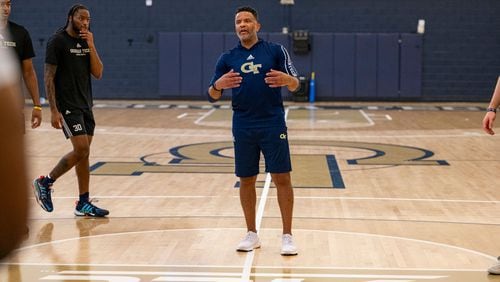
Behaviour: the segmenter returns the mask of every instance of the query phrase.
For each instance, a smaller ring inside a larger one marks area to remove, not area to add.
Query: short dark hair
[[[255,18],[258,22],[258,12],[253,8],[249,6],[243,6],[238,8],[237,9],[235,13],[236,14],[242,12],[250,12]]]

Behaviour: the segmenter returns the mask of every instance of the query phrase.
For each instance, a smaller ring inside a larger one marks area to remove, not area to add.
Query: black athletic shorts
[[[90,109],[72,109],[70,110],[62,110],[61,114],[63,118],[63,131],[67,139],[74,136],[83,135],[87,135],[94,136],[95,122],[92,110]]]

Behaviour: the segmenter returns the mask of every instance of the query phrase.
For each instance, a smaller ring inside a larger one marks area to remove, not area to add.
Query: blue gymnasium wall
[[[315,33],[373,34],[384,33],[415,33],[418,19],[426,19],[426,32],[423,38],[421,97],[412,99],[423,101],[485,101],[490,98],[496,79],[500,72],[500,0],[295,0],[295,5],[288,10],[279,4],[279,0],[153,0],[153,7],[147,8],[142,0],[80,0],[91,9],[93,29],[98,49],[105,65],[105,72],[102,80],[94,82],[94,94],[96,98],[160,99],[159,60],[159,36],[161,32],[189,32],[184,35],[188,37],[190,32],[233,32],[233,20],[235,8],[242,5],[251,5],[259,10],[263,33],[275,33],[281,31],[282,26],[289,21],[291,29],[305,29]],[[25,26],[31,33],[37,55],[34,61],[40,82],[43,77],[43,62],[46,41],[53,31],[64,24],[67,11],[74,1],[62,0],[14,0],[11,19]],[[205,62],[200,71],[206,77],[205,72],[210,69],[209,62]],[[190,73],[185,64],[178,73]],[[370,99],[355,95],[355,100]],[[175,76],[164,79],[175,82]],[[190,58],[184,58],[182,63],[189,63]],[[193,83],[193,89],[197,90],[197,86]],[[366,89],[373,89],[373,84]],[[310,54],[314,57],[321,54]]]
[[[299,55],[291,54],[296,68],[308,76],[313,70],[316,74],[316,100],[413,100],[421,98],[422,46],[422,36],[414,34],[335,33],[311,33],[311,45],[315,47],[313,52]],[[213,74],[214,65],[221,53],[234,47],[239,42],[234,33],[212,32],[159,32],[159,93],[161,97],[180,99],[205,99],[205,92]],[[263,39],[281,44],[290,51],[294,49],[289,36],[281,33],[270,33],[262,32],[258,35]],[[291,97],[285,87],[281,90],[285,97]],[[226,91],[224,97],[230,96],[231,91]]]

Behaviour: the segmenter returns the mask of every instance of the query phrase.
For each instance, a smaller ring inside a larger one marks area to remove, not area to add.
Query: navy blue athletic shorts
[[[63,119],[63,131],[67,139],[74,136],[83,135],[87,135],[94,136],[95,122],[92,110],[86,109],[77,109],[75,110],[65,110],[61,111]]]
[[[249,177],[259,174],[259,165],[261,151],[264,156],[265,162],[265,171],[272,173],[283,173],[291,171],[291,164],[287,130],[287,127],[271,127],[269,128],[251,128],[233,129],[235,164],[235,172],[237,177]]]

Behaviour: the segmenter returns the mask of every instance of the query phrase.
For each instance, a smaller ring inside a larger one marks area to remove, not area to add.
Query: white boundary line
[[[271,177],[270,173],[267,173],[266,176],[264,187],[261,194],[259,203],[258,208],[256,214],[256,227],[257,233],[259,233],[264,211],[271,182]],[[244,264],[242,273],[241,277],[242,281],[250,281],[251,271],[255,254],[255,250],[254,250],[247,253],[246,259]]]
[[[369,237],[395,239],[415,243],[419,243],[451,249],[473,254],[493,261],[497,261],[497,257],[473,250],[462,247],[436,242],[425,240],[409,238],[397,236],[375,234],[360,232],[338,231],[312,229],[296,229],[297,232],[309,232],[328,233],[348,235],[353,235]],[[179,232],[202,231],[207,231],[236,230],[236,229],[240,230],[242,228],[197,228],[195,229],[170,229],[158,230],[136,231],[114,233],[94,235],[91,235],[83,237],[76,237],[57,240],[26,246],[16,249],[15,252],[24,251],[40,247],[81,240],[88,240],[92,238],[102,238],[125,235],[146,234],[164,232]],[[266,228],[266,230],[282,230],[277,228]],[[432,269],[419,268],[423,270],[434,270]],[[388,269],[386,268],[373,268],[376,269]],[[302,268],[304,267],[297,266],[297,268]],[[398,268],[389,268],[393,270]],[[401,268],[404,269],[412,269],[410,268]],[[254,252],[253,251],[248,253],[250,254]],[[154,264],[149,266],[155,266]]]
[[[325,140],[336,140],[349,138],[353,138],[357,139],[362,138],[390,139],[399,138],[431,138],[435,139],[440,138],[495,138],[500,138],[500,135],[490,135],[484,134],[479,130],[475,131],[471,131],[455,134],[426,134],[404,135],[332,135],[301,135],[290,140],[296,140],[298,141],[306,139]],[[136,132],[114,131],[109,131],[105,126],[98,129],[100,135],[111,135],[134,136],[145,136],[168,137],[220,137],[227,138],[227,135],[218,134],[186,133],[156,133]],[[55,133],[59,133],[61,130],[48,128],[37,128],[36,133],[44,132]],[[206,117],[206,114],[194,122],[197,124]],[[35,133],[35,130],[27,128],[27,131]]]
[[[347,201],[351,200],[358,201],[398,201],[431,202],[441,202],[475,204],[500,204],[500,201],[492,200],[473,200],[451,199],[434,199],[412,198],[388,198],[366,197],[342,197],[320,196],[295,196],[294,199],[304,199],[327,200],[343,200]],[[157,195],[127,196],[114,196],[94,195],[93,198],[102,199],[180,199],[184,198],[191,199],[220,198],[224,198],[228,196],[217,196],[209,195],[205,196],[195,195],[163,195],[165,196]],[[52,199],[75,199],[75,196],[61,196],[59,197],[52,197]],[[265,196],[268,198],[277,198],[277,196]],[[230,196],[237,199],[240,196]],[[29,197],[30,200],[34,200],[34,197]]]
[[[126,275],[127,278],[133,275],[146,275],[162,276],[151,281],[202,281],[206,282],[211,281],[236,281],[241,282],[249,280],[236,280],[227,277],[234,277],[236,273],[231,273],[223,272],[219,273],[215,272],[177,272],[173,271],[169,272],[128,271],[102,271],[92,270],[82,271],[69,270],[58,272],[64,275],[49,275],[41,279],[44,280],[66,279],[75,280],[90,278],[93,280],[99,278],[104,279],[110,275]],[[279,277],[318,278],[322,278],[377,279],[392,279],[389,281],[398,281],[402,282],[407,281],[409,282],[415,279],[432,280],[448,277],[444,275],[428,275],[388,274],[318,274],[296,273],[255,273],[254,276],[259,277]],[[393,279],[413,279],[411,280],[391,280]],[[118,280],[118,276],[115,281],[130,281],[128,280]],[[283,280],[279,279],[278,281],[291,281],[289,280]],[[294,281],[304,281],[301,279]],[[375,280],[380,282],[383,280]]]
[[[268,193],[270,188],[271,180],[271,175],[272,174],[268,173],[266,175],[265,182],[260,198],[258,209],[256,215],[256,228],[259,232],[263,217],[263,215],[266,203],[268,197]]]
[[[374,121],[362,110],[359,110],[359,111],[364,118],[368,121],[369,126],[371,126],[375,125]]]
[[[214,108],[204,114],[199,118],[195,121],[194,120],[194,124],[198,124],[207,117],[216,111],[216,108]]]
[[[62,266],[68,266],[75,267],[73,266],[100,267],[138,267],[155,268],[159,267],[164,268],[168,267],[183,268],[193,267],[198,268],[220,268],[237,269],[241,268],[240,266],[230,265],[189,265],[165,264],[167,265],[159,264],[152,265],[150,264],[112,264],[72,263],[36,263],[8,262],[2,261],[0,265],[15,265],[38,266],[51,266],[55,265]],[[293,269],[315,270],[357,270],[368,271],[372,270],[383,271],[431,271],[460,272],[485,272],[484,268],[468,269],[463,268],[459,269],[441,268],[432,269],[422,268],[379,268],[375,267],[371,268],[347,267],[342,267],[326,266],[322,267],[306,266],[298,266]],[[271,266],[257,265],[256,268],[273,269],[283,269],[283,266]]]

